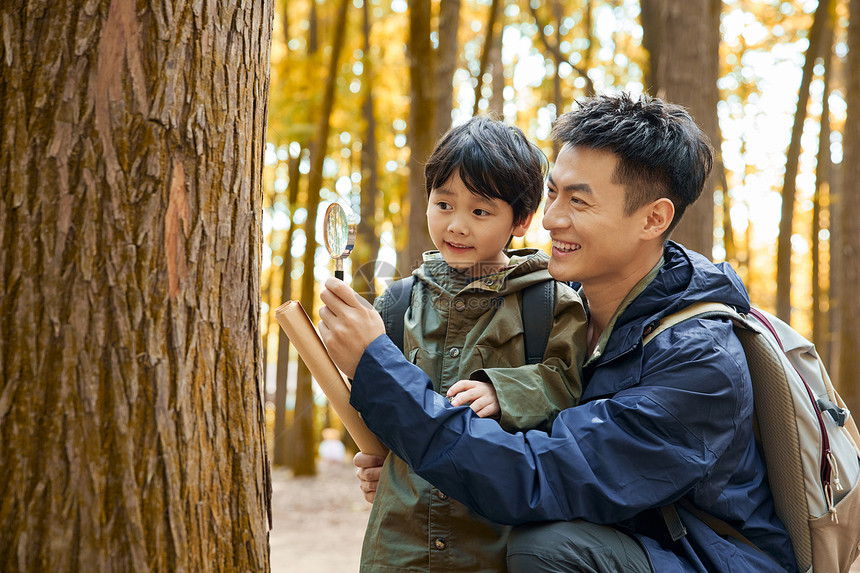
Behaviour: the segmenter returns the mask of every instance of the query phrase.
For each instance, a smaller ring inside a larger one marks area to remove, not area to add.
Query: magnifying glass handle
[[[343,259],[335,259],[335,270],[334,274],[335,278],[340,280],[344,280]]]
[[[342,270],[335,270],[334,277],[335,275],[335,278],[340,280],[344,280],[344,271]]]

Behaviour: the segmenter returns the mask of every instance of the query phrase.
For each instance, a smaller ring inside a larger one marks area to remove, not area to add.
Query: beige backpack
[[[729,306],[718,303],[695,303],[683,310],[666,317],[644,340],[645,345],[661,332],[677,323],[696,317],[703,318],[725,317],[731,319],[745,352],[751,374],[755,405],[756,431],[764,454],[777,514],[786,526],[791,537],[800,572],[847,573],[857,556],[860,543],[860,496],[858,482],[860,475],[860,433],[844,402],[835,390],[814,345],[778,318],[757,309],[743,316]],[[737,538],[751,545],[739,532],[721,520],[693,508],[697,516],[719,533]],[[668,512],[664,509],[670,531],[683,527],[673,509]]]

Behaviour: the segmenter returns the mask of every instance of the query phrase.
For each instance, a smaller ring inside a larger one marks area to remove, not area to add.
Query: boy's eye
[[[451,209],[451,207],[448,203],[443,201],[440,201],[436,203],[437,207],[441,209],[442,210],[447,210]]]

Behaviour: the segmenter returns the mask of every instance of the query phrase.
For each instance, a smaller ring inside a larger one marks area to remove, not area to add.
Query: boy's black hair
[[[577,102],[577,108],[559,117],[553,128],[551,136],[553,141],[561,145],[585,147],[610,151],[618,157],[618,163],[612,181],[626,188],[625,212],[628,216],[641,206],[663,197],[670,199],[675,207],[675,216],[665,234],[667,238],[679,221],[687,207],[699,197],[712,167],[713,159],[709,140],[684,108],[646,95],[634,99],[627,93],[613,94],[602,94]]]
[[[511,205],[514,215],[514,224],[519,224],[536,211],[542,199],[548,164],[545,154],[526,138],[520,129],[486,116],[476,116],[464,124],[451,129],[440,139],[425,166],[425,185],[428,197],[432,190],[441,186],[457,171],[464,184],[473,193],[490,199],[500,199]]]

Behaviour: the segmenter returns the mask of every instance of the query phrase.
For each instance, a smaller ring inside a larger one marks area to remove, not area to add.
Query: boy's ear
[[[528,230],[533,219],[534,213],[530,213],[523,221],[515,225],[511,233],[514,237],[523,237]]]
[[[670,199],[666,198],[660,198],[647,206],[644,214],[645,218],[643,229],[643,233],[647,239],[662,237],[672,223],[675,212],[674,205]]]

